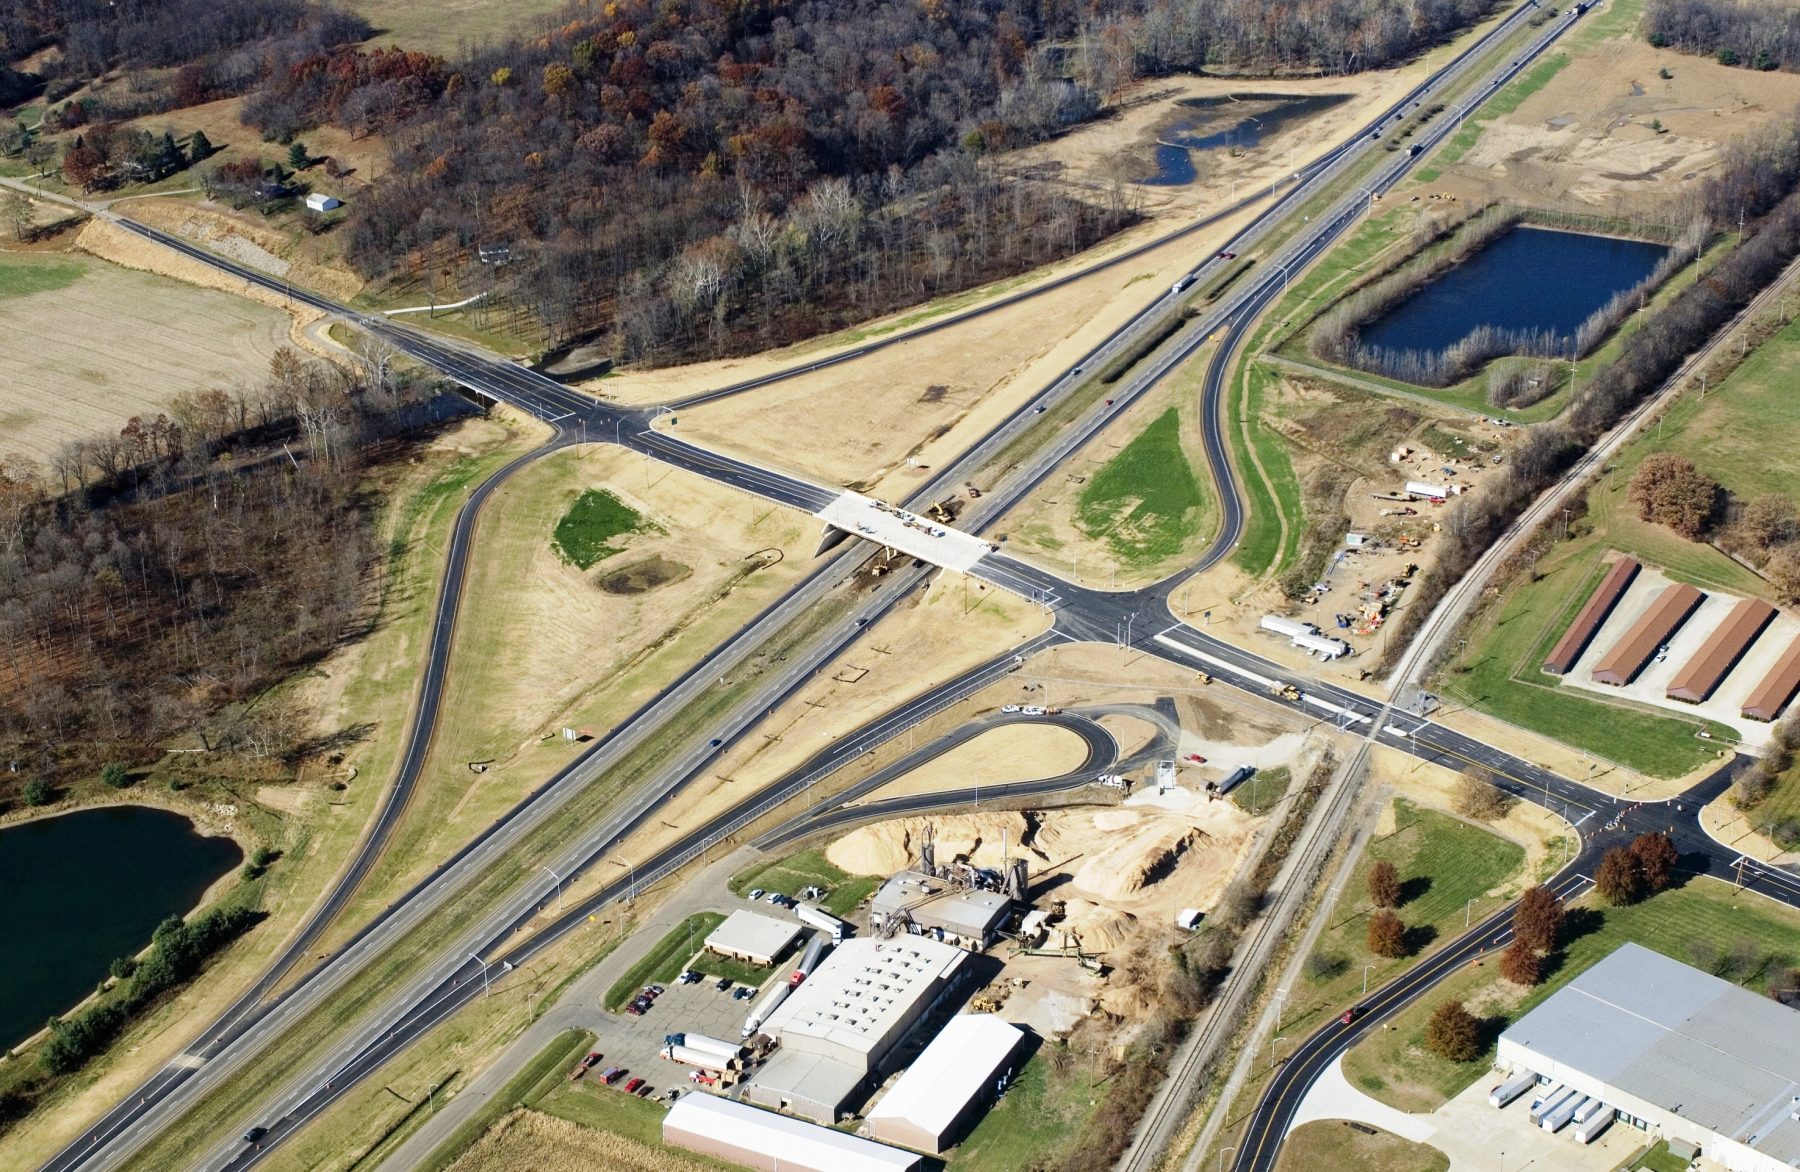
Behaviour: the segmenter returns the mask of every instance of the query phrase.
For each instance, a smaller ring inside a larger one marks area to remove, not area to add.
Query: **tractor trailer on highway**
[[[795,911],[798,918],[803,922],[828,934],[834,943],[843,940],[846,934],[846,926],[844,922],[832,916],[815,906],[802,903],[796,906]]]

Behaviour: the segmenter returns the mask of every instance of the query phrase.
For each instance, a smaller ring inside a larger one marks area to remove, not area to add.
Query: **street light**
[[[1220,1152],[1218,1168],[1220,1172],[1223,1170],[1224,1157],[1228,1154],[1235,1152],[1238,1149],[1234,1146],[1225,1149]]]
[[[611,862],[615,865],[627,868],[629,872],[628,903],[635,903],[635,865],[628,860],[623,862],[614,858]]]
[[[562,881],[560,876],[553,870],[546,865],[540,864],[540,869],[551,875],[555,883],[558,905],[558,914],[562,915],[564,908],[561,886]]]
[[[1362,993],[1366,996],[1368,989],[1368,979],[1370,971],[1376,966],[1372,964],[1364,965],[1363,976],[1363,986]]]
[[[1479,897],[1472,897],[1465,903],[1465,928],[1469,927],[1473,901]]]
[[[1277,1049],[1280,1042],[1285,1039],[1279,1036],[1277,1036],[1271,1039],[1270,1048],[1270,1070],[1272,1071],[1276,1063]]]
[[[490,991],[488,975],[488,967],[485,961],[477,954],[472,952],[470,955],[480,966],[483,979],[484,991],[484,997],[488,995]]]

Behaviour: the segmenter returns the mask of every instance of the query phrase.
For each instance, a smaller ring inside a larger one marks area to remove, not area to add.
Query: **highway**
[[[49,1167],[72,1168],[113,1162],[115,1139],[132,1148],[171,1115],[173,1092],[201,1071],[213,1082],[226,1076],[230,1064],[214,1063],[240,1040],[279,1029],[344,984],[373,954],[386,947],[554,813],[573,791],[625,755],[683,707],[697,689],[683,685],[708,678],[720,661],[711,657],[638,715],[522,802],[490,832],[467,847],[360,933],[355,941],[272,1003],[262,1000],[281,972],[278,967],[187,1053],[192,1057],[164,1071],[92,1132],[98,1142],[74,1144]],[[353,322],[485,398],[505,402],[558,428],[553,445],[608,440],[771,500],[812,512],[837,494],[833,489],[685,443],[651,428],[655,412],[629,410],[597,402],[526,369],[399,326],[383,318],[360,314],[145,226],[121,219],[122,226],[244,279]],[[1057,629],[1043,640],[1110,638],[1129,621],[1167,615],[1166,600],[1175,583],[1137,594],[1105,595],[1077,587],[1026,563],[997,555],[985,560],[979,575],[999,586],[1035,597],[1057,610]],[[1298,234],[1242,288],[1199,319],[1180,346],[1121,394],[1122,399],[1141,394],[1187,357],[1215,329],[1229,324],[1232,339],[1241,338],[1251,319],[1279,292],[1288,275],[1317,256],[1367,206],[1361,194],[1346,199],[1310,231]],[[558,860],[577,874],[594,864],[607,849],[677,793],[712,755],[705,744],[697,744],[654,784],[644,788],[620,813]],[[433,636],[431,657],[408,750],[409,762],[428,747],[455,616],[466,549],[466,530],[462,554],[453,554]],[[1035,459],[1014,470],[1003,491],[989,492],[971,520],[998,517],[1108,422],[1111,412],[1092,410]],[[403,1042],[440,1017],[446,1000],[432,994],[430,981],[456,983],[505,959],[471,965],[459,956],[448,957],[397,1000],[412,1000],[411,1009],[384,1009],[389,1042]],[[1209,370],[1207,448],[1229,517],[1198,570],[1227,555],[1241,523],[1241,507],[1219,430],[1219,378]],[[1306,198],[1372,145],[1368,130],[1316,162],[1281,202],[1231,242],[1231,250],[1249,249],[1280,218],[1276,210]],[[834,586],[835,569],[828,566],[780,602],[715,657],[753,647]],[[955,486],[1030,427],[1037,411],[1024,405],[914,499],[939,495],[944,485]],[[469,931],[475,955],[487,957],[530,915],[540,892],[524,892]],[[404,809],[407,782],[396,786],[345,880],[333,894],[332,912],[341,907],[376,856],[387,829]],[[1434,88],[1452,84],[1477,61],[1480,47],[1510,32],[1530,10],[1521,7],[1474,48],[1382,115],[1381,122],[1398,115]],[[1190,662],[1198,655],[1226,660],[1241,653],[1186,630],[1165,637],[1179,646],[1140,644],[1145,650]],[[1479,756],[1493,751],[1473,742],[1454,742],[1448,731],[1421,726],[1400,737],[1414,751]],[[1092,353],[1098,359],[1126,346],[1142,331],[1178,309],[1180,298],[1171,293]],[[861,620],[876,619],[925,576],[923,570],[895,578],[855,614]],[[741,707],[742,723],[733,722],[726,739],[742,734],[754,712],[791,693],[805,677],[797,666],[775,687]],[[368,1044],[380,1031],[366,1028],[350,1042],[363,1048],[338,1070],[346,1087],[354,1074],[392,1050]],[[1373,705],[1358,696],[1359,710],[1315,686],[1303,706],[1334,705],[1348,728]],[[1568,24],[1558,20],[1531,51],[1496,72],[1488,91],[1512,76]],[[940,688],[890,715],[900,728],[951,693]],[[1396,182],[1414,160],[1399,152],[1371,183],[1377,191]],[[1075,364],[1038,402],[1053,402],[1075,391],[1084,362]],[[1279,670],[1250,656],[1236,666],[1240,685]],[[329,919],[318,916],[283,956],[291,965]],[[841,638],[825,640],[819,656],[834,653],[856,636],[861,626],[845,624]],[[301,1122],[314,1111],[310,1095],[289,1100],[288,1118]],[[1455,128],[1456,118],[1438,119],[1422,142],[1434,143]],[[806,372],[813,367],[799,367],[757,384]],[[887,346],[923,330],[881,341]],[[1222,372],[1227,346],[1213,365]],[[534,942],[554,939],[554,933],[538,933]],[[923,329],[939,329],[953,323],[944,320]],[[734,814],[754,821],[754,810]],[[1569,784],[1545,779],[1545,788]],[[1592,794],[1570,792],[1571,801]]]

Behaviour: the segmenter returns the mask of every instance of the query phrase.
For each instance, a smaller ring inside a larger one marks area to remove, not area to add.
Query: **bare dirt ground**
[[[83,275],[63,288],[0,300],[0,333],[29,344],[0,346],[0,446],[45,462],[66,442],[116,430],[133,415],[157,414],[179,393],[251,383],[266,376],[270,355],[290,339],[290,320],[283,314],[242,299],[109,264],[77,254],[55,255],[53,263],[80,266]],[[84,246],[100,235],[92,223],[80,233]]]
[[[1526,98],[1515,111],[1490,123],[1466,157],[1430,186],[1455,193],[1539,204],[1579,204],[1616,214],[1665,213],[1691,183],[1716,166],[1725,140],[1791,116],[1800,98],[1800,75],[1722,66],[1708,59],[1654,48],[1634,34],[1610,39],[1577,55],[1542,89]]]
[[[1701,823],[1710,835],[1733,850],[1762,861],[1789,867],[1800,865],[1800,851],[1783,849],[1766,834],[1752,826],[1733,802],[1728,790],[1701,810]]]
[[[871,793],[867,800],[963,790],[1001,783],[1054,777],[1077,769],[1086,757],[1086,744],[1071,730],[1051,725],[1020,724],[991,729]]]
[[[226,204],[202,200],[197,197],[155,196],[132,201],[125,210],[131,218],[221,253],[242,264],[276,276],[291,279],[294,284],[341,300],[351,297],[362,289],[362,281],[344,266],[310,248],[296,248],[297,234],[280,230],[255,214],[235,211]],[[280,294],[255,289],[250,295],[282,301]],[[140,240],[142,249],[166,254],[166,249]],[[233,281],[222,275],[214,279]]]
[[[1158,731],[1155,725],[1143,719],[1115,714],[1109,714],[1099,718],[1098,723],[1112,735],[1118,747],[1121,756],[1129,756],[1137,752],[1152,740]]]
[[[650,1147],[615,1132],[586,1127],[531,1109],[517,1109],[499,1120],[462,1156],[449,1166],[453,1172],[520,1172],[526,1168],[541,1172],[570,1172],[602,1167],[612,1172],[709,1172],[718,1165],[689,1158],[675,1151]]]

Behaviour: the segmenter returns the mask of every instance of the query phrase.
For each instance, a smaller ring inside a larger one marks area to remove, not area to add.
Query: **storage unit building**
[[[939,1155],[960,1138],[1010,1074],[1010,1060],[1023,1036],[1023,1031],[991,1014],[973,1014],[954,1017],[867,1115],[870,1135],[880,1141]]]
[[[791,948],[801,932],[800,925],[739,908],[705,938],[705,947],[709,952],[759,965],[771,965]]]
[[[1705,594],[1689,584],[1678,583],[1667,586],[1626,633],[1616,641],[1593,670],[1592,677],[1595,681],[1620,686],[1628,685],[1643,669],[1657,651],[1703,601]]]
[[[1695,703],[1704,702],[1774,618],[1775,608],[1760,599],[1746,598],[1737,603],[1700,649],[1683,666],[1666,688],[1667,698]]]
[[[700,1092],[691,1092],[681,1097],[669,1110],[662,1123],[663,1142],[763,1172],[910,1172],[918,1168],[922,1158],[912,1153]]]
[[[1499,1038],[1498,1064],[1512,1071],[1529,1071],[1605,1105],[1580,1125],[1590,1138],[1600,1130],[1595,1120],[1611,1118],[1673,1141],[1687,1141],[1731,1172],[1791,1172],[1800,1158],[1800,1012],[1637,945],[1624,944],[1524,1016]]]
[[[1770,723],[1776,719],[1800,688],[1800,638],[1797,637],[1747,699],[1742,708],[1742,716]]]
[[[1586,650],[1594,636],[1637,575],[1641,565],[1634,557],[1620,557],[1608,571],[1543,664],[1544,671],[1556,674],[1567,674]]]

